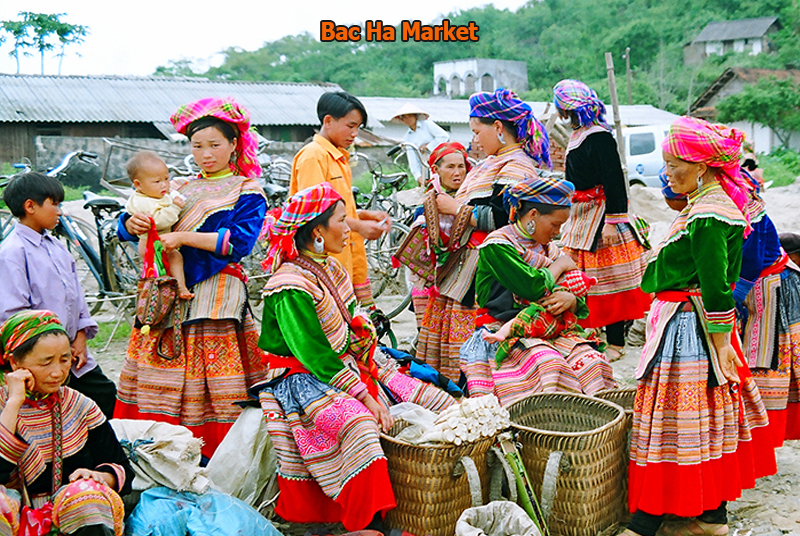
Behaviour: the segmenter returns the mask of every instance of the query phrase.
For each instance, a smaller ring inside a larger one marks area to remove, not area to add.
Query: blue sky
[[[24,10],[41,13],[66,13],[63,21],[88,26],[91,32],[83,44],[68,48],[62,67],[62,74],[80,75],[85,74],[147,75],[170,60],[188,59],[203,67],[220,62],[220,51],[232,46],[254,51],[264,43],[285,36],[307,31],[318,37],[320,20],[332,20],[340,24],[353,24],[368,20],[381,20],[385,23],[397,24],[402,20],[420,20],[430,22],[442,14],[491,3],[501,9],[515,9],[524,4],[524,0],[436,0],[403,0],[388,2],[363,1],[337,2],[318,0],[242,0],[230,2],[215,0],[197,0],[193,2],[166,0],[139,0],[135,2],[113,2],[94,0],[4,0],[0,5],[0,20],[17,19],[17,13]],[[0,72],[13,74],[16,70],[15,60],[7,55],[13,48],[6,42],[0,48]],[[39,57],[28,57],[21,60],[21,73],[37,75],[40,71]],[[58,59],[49,54],[45,60],[45,74],[58,74]],[[227,6],[236,6],[236,11],[229,10]]]

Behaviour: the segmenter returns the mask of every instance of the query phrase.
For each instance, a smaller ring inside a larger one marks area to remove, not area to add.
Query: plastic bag
[[[485,506],[469,508],[462,513],[457,522],[455,532],[456,536],[541,536],[540,532],[524,510],[515,503],[507,501],[494,501]]]
[[[254,507],[258,507],[265,496],[272,497],[277,493],[277,458],[263,418],[262,409],[254,407],[246,407],[218,447],[207,466],[207,474],[216,488],[237,498]]]

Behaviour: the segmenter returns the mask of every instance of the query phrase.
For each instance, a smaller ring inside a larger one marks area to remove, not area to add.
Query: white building
[[[759,18],[717,22],[709,23],[692,42],[684,46],[684,64],[689,65],[695,65],[700,63],[707,57],[711,55],[723,55],[730,52],[745,53],[752,55],[769,52],[771,48],[770,36],[782,27],[776,16]]]
[[[452,97],[468,95],[478,91],[493,91],[503,86],[518,92],[523,92],[529,90],[526,63],[522,61],[500,60],[475,58],[440,62],[434,62],[433,95]]]

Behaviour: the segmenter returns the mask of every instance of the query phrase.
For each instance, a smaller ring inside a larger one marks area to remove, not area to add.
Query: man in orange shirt
[[[364,241],[377,239],[391,228],[391,219],[386,212],[358,210],[352,192],[352,176],[347,148],[353,143],[361,126],[367,124],[367,112],[362,103],[355,97],[345,92],[326,92],[320,98],[317,105],[317,113],[322,126],[311,142],[302,148],[294,158],[290,186],[290,195],[308,187],[327,182],[344,198],[347,214],[347,222],[351,230],[347,246],[343,252],[334,256],[341,262],[352,279],[357,299],[364,307],[375,308],[367,272],[367,263]]]

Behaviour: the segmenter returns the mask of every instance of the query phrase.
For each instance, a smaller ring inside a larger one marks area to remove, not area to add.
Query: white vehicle
[[[662,156],[662,143],[669,131],[669,124],[626,128],[622,129],[625,146],[626,159],[628,171],[628,179],[630,184],[641,184],[646,186],[661,187],[659,173],[664,164]]]

